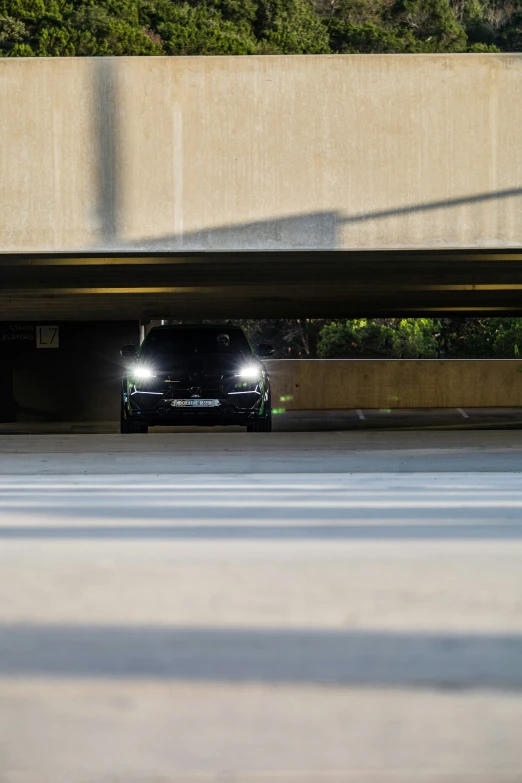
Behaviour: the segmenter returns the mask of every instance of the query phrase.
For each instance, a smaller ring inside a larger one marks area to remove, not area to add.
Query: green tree
[[[313,0],[317,12],[325,19],[335,19],[355,25],[362,25],[368,23],[380,24],[385,17],[389,6],[388,0]]]
[[[44,0],[0,0],[0,17],[6,17],[10,16],[22,20],[30,20],[37,21],[45,14],[47,10]]]
[[[522,353],[522,318],[470,318],[468,319],[442,319],[439,339],[442,355],[451,358],[516,358]]]
[[[157,31],[164,43],[165,52],[170,55],[245,55],[254,54],[257,50],[257,42],[248,23],[235,24],[231,21],[226,19],[215,9],[204,6],[192,7],[187,2],[170,12],[168,21],[157,24]]]
[[[503,50],[517,52],[522,51],[522,8],[512,17],[509,24],[507,24],[500,30],[496,41]]]
[[[522,51],[522,0],[0,0],[0,56],[16,57],[22,56],[183,55],[217,55],[345,53],[477,52]]]
[[[480,43],[474,43],[468,47],[467,52],[470,53],[478,53],[482,54],[487,53],[498,53],[501,51],[498,46],[494,44]]]
[[[395,25],[409,29],[416,39],[425,43],[433,51],[454,52],[465,51],[467,44],[467,35],[461,24],[457,21],[454,11],[447,0],[395,0],[389,12],[389,20]]]
[[[374,358],[436,358],[439,354],[438,333],[439,323],[431,319],[423,318],[411,319],[354,319],[343,322],[332,322],[324,326],[320,334],[318,353],[319,358],[355,358],[359,357]]]
[[[430,47],[423,42],[416,39],[411,30],[404,28],[391,29],[371,22],[357,25],[337,19],[330,19],[326,25],[329,35],[329,43],[332,51],[343,54],[356,53],[373,54],[388,53],[409,53],[430,51]]]
[[[257,36],[260,41],[260,50],[269,53],[298,54],[316,54],[329,53],[328,33],[320,18],[315,11],[310,0],[259,0],[257,17],[255,26]]]

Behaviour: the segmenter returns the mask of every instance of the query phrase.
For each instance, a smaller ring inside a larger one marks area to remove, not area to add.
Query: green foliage
[[[91,0],[0,0],[0,54],[7,56],[89,56],[118,55],[163,55],[163,49],[160,37],[140,24],[138,3],[134,0],[106,0],[103,4]]]
[[[323,17],[332,18],[355,25],[362,25],[369,22],[379,25],[386,16],[389,5],[388,0],[339,0],[332,2],[332,0],[324,0],[321,5],[321,0],[314,0],[317,9],[322,13]]]
[[[413,319],[357,319],[349,320],[344,323],[334,322],[326,325],[321,332],[317,355],[321,358],[354,358],[358,357],[379,358],[437,358],[438,352],[436,330],[438,322],[426,318]]]
[[[498,53],[501,51],[497,46],[493,44],[480,43],[476,43],[466,49],[468,53]]]
[[[522,52],[522,11],[519,11],[512,19],[510,24],[506,24],[504,28],[500,32],[498,39],[498,44],[505,51]]]
[[[330,19],[327,25],[330,46],[333,51],[344,54],[353,53],[410,53],[428,51],[432,50],[425,43],[416,39],[410,30],[405,28],[391,29],[380,26],[372,22],[357,25],[336,19]]]
[[[315,12],[309,0],[260,0],[257,18],[256,29],[261,45],[261,50],[270,53],[297,54],[318,54],[330,52],[327,30],[321,20]]]
[[[18,19],[27,20],[37,20],[46,13],[47,9],[44,0],[0,0],[0,17],[6,17],[10,16]]]
[[[442,353],[450,358],[517,358],[522,350],[522,318],[483,318],[481,319],[444,319],[441,324],[440,342]]]
[[[465,30],[458,22],[448,0],[395,0],[390,10],[390,18],[395,23],[411,31],[414,37],[428,46],[433,51],[456,52],[465,50],[467,43],[467,38]]]
[[[231,21],[226,19],[215,9],[202,6],[193,7],[185,3],[171,11],[168,21],[157,24],[157,31],[162,40],[165,52],[170,55],[247,55],[256,53],[257,44],[247,23],[235,24]]]
[[[522,350],[522,318],[446,319],[438,320],[426,318],[412,319],[361,319],[327,323],[320,333],[317,353],[320,358],[450,358],[518,358]]]
[[[0,0],[0,56],[217,55],[343,53],[477,52],[522,51],[522,0]]]

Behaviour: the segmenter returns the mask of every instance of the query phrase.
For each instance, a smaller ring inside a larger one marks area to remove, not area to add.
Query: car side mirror
[[[267,343],[260,343],[257,347],[257,355],[261,358],[268,358],[274,354],[274,349],[272,345]]]
[[[136,358],[137,352],[136,346],[132,344],[122,346],[120,353],[123,358],[129,358],[133,359]]]

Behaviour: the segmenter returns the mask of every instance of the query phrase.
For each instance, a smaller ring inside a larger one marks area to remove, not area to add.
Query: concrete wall
[[[274,408],[290,410],[332,410],[366,408],[372,409],[452,407],[509,407],[522,405],[522,361],[494,360],[439,361],[435,360],[273,360],[266,363],[271,377]]]
[[[510,247],[522,245],[522,55],[393,55],[213,58],[0,59],[0,252],[225,250]]]

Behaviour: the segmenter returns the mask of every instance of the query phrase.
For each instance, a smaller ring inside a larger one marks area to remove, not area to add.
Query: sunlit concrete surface
[[[522,777],[522,448],[519,432],[431,432],[172,434],[141,436],[4,436],[0,438],[0,776],[1,783],[67,783],[219,781],[229,783],[360,783],[518,783]]]
[[[206,57],[6,58],[0,62],[0,134],[5,152],[0,158],[0,252],[145,252],[240,250],[309,250],[418,248],[521,248],[521,196],[522,58],[520,54],[476,54]]]

